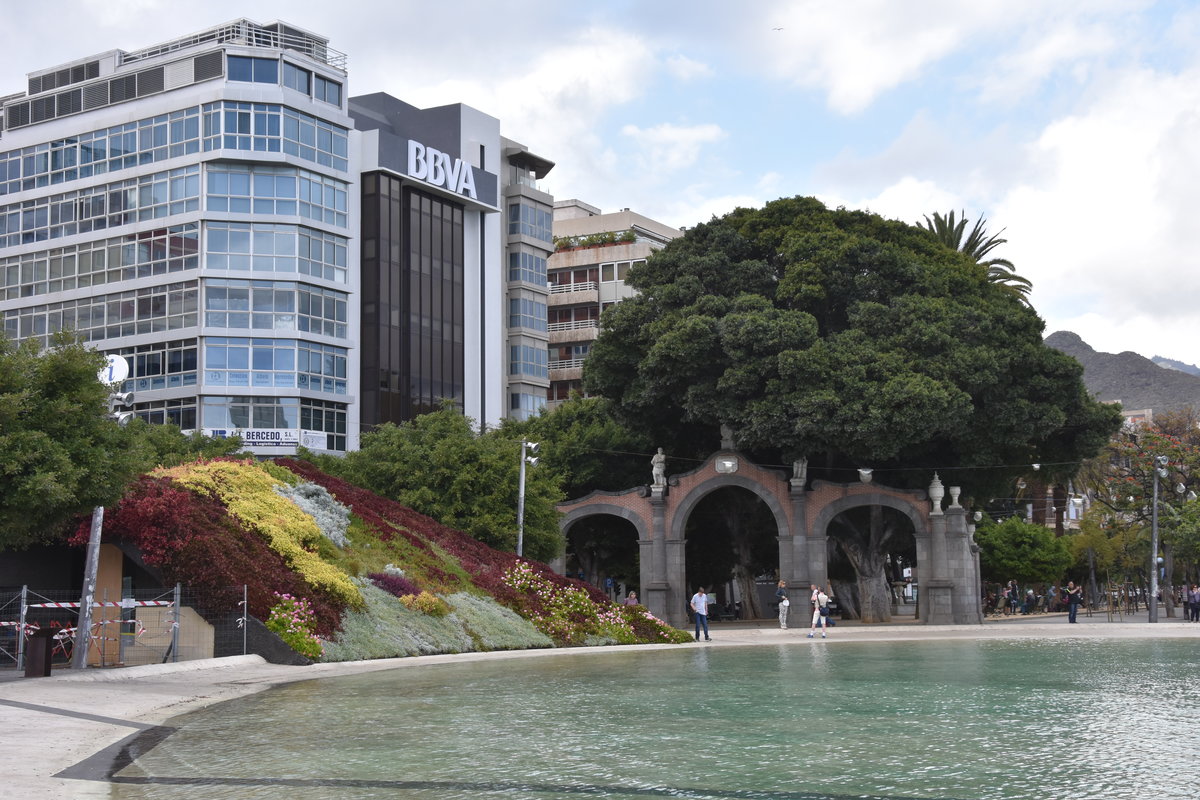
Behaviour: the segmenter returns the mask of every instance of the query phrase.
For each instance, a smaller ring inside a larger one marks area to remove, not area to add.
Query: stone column
[[[807,511],[808,493],[805,489],[805,478],[795,476],[790,480],[789,495],[791,506],[791,522],[790,553],[788,560],[789,572],[784,572],[784,551],[781,543],[780,558],[780,575],[792,586],[806,587],[814,581],[810,578],[811,568],[809,553]]]
[[[641,571],[643,576],[643,598],[646,602],[647,608],[658,617],[671,624],[676,625],[686,622],[686,615],[671,606],[671,588],[668,577],[668,564],[666,542],[665,520],[666,502],[664,487],[652,486],[649,501],[652,521],[649,546],[642,549],[643,556],[649,550],[649,571],[644,565]],[[645,580],[648,571],[650,580]]]
[[[922,621],[929,624],[949,624],[953,622],[953,584],[948,575],[945,515],[941,508],[941,502],[944,495],[944,488],[936,473],[929,489],[929,495],[932,506],[929,516],[930,528],[928,564],[918,564],[922,572],[920,589],[924,597],[921,606]]]

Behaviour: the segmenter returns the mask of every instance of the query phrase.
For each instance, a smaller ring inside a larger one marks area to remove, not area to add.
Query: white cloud
[[[666,65],[668,72],[680,80],[687,81],[702,77],[707,77],[714,74],[713,69],[705,63],[697,61],[682,55],[676,54],[666,59]]]
[[[689,126],[681,126],[668,123],[663,123],[649,128],[643,129],[629,123],[622,128],[621,133],[635,141],[641,150],[641,159],[646,170],[652,170],[657,173],[677,171],[695,164],[704,145],[724,139],[726,135],[720,126],[711,123]]]
[[[836,195],[824,194],[818,196],[827,207],[834,208],[842,206],[870,211],[886,218],[899,220],[911,224],[922,223],[925,214],[959,208],[963,205],[960,197],[930,181],[907,176],[888,187],[873,197],[850,200]]]
[[[1105,23],[1077,24],[1073,19],[1061,22],[1049,30],[1037,29],[1026,34],[1016,48],[1002,53],[985,70],[980,84],[979,101],[983,103],[1013,103],[1035,90],[1045,78],[1063,66],[1071,67],[1071,75],[1075,82],[1082,83],[1089,74],[1089,62],[1115,51],[1119,40]]]

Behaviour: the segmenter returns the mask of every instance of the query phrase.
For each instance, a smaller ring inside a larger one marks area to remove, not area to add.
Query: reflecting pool
[[[523,798],[890,798],[1084,800],[1092,798],[1196,798],[1200,781],[1198,646],[1194,640],[827,643],[819,641],[783,645],[605,653],[416,667],[295,684],[179,717],[176,731],[115,775],[114,798]]]

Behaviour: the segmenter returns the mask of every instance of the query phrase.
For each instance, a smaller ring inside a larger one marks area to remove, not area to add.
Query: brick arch
[[[898,490],[882,491],[877,486],[864,485],[851,488],[845,496],[832,500],[822,507],[814,519],[811,530],[813,536],[825,536],[829,525],[836,516],[853,508],[876,505],[891,508],[904,514],[911,522],[917,537],[926,536],[929,532],[927,512],[924,507],[925,495],[924,491],[900,494]]]
[[[611,503],[595,502],[579,506],[563,514],[559,522],[560,530],[565,535],[575,523],[590,517],[605,515],[618,517],[632,523],[637,533],[639,541],[647,541],[650,537],[650,531],[646,521],[642,516],[627,508]]]
[[[716,489],[734,487],[749,491],[769,506],[779,531],[779,575],[794,587],[826,583],[827,526],[837,514],[857,506],[879,505],[897,510],[912,522],[917,541],[917,560],[921,567],[921,621],[936,624],[982,623],[978,557],[964,508],[957,503],[958,490],[951,486],[951,505],[943,511],[940,501],[931,504],[925,491],[900,490],[879,484],[813,482],[808,486],[802,460],[794,463],[799,475],[761,467],[734,450],[721,450],[690,472],[669,475],[665,484],[637,487],[617,492],[599,492],[559,504],[562,532],[582,518],[607,513],[632,522],[638,533],[642,599],[652,613],[676,625],[686,625],[685,607],[690,593],[686,581],[684,530],[687,518],[701,500]]]
[[[673,512],[671,526],[670,539],[683,539],[687,520],[694,509],[709,494],[724,488],[741,488],[749,491],[765,503],[773,514],[780,537],[787,535],[790,524],[788,510],[775,494],[769,491],[759,479],[746,477],[736,474],[715,476],[690,487],[686,495]]]

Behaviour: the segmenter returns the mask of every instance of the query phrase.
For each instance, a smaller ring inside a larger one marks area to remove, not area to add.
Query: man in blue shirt
[[[711,641],[708,628],[707,617],[708,597],[703,586],[699,586],[696,593],[691,599],[690,605],[695,617],[695,638],[698,642],[700,638],[700,632],[703,627],[705,641]]]

